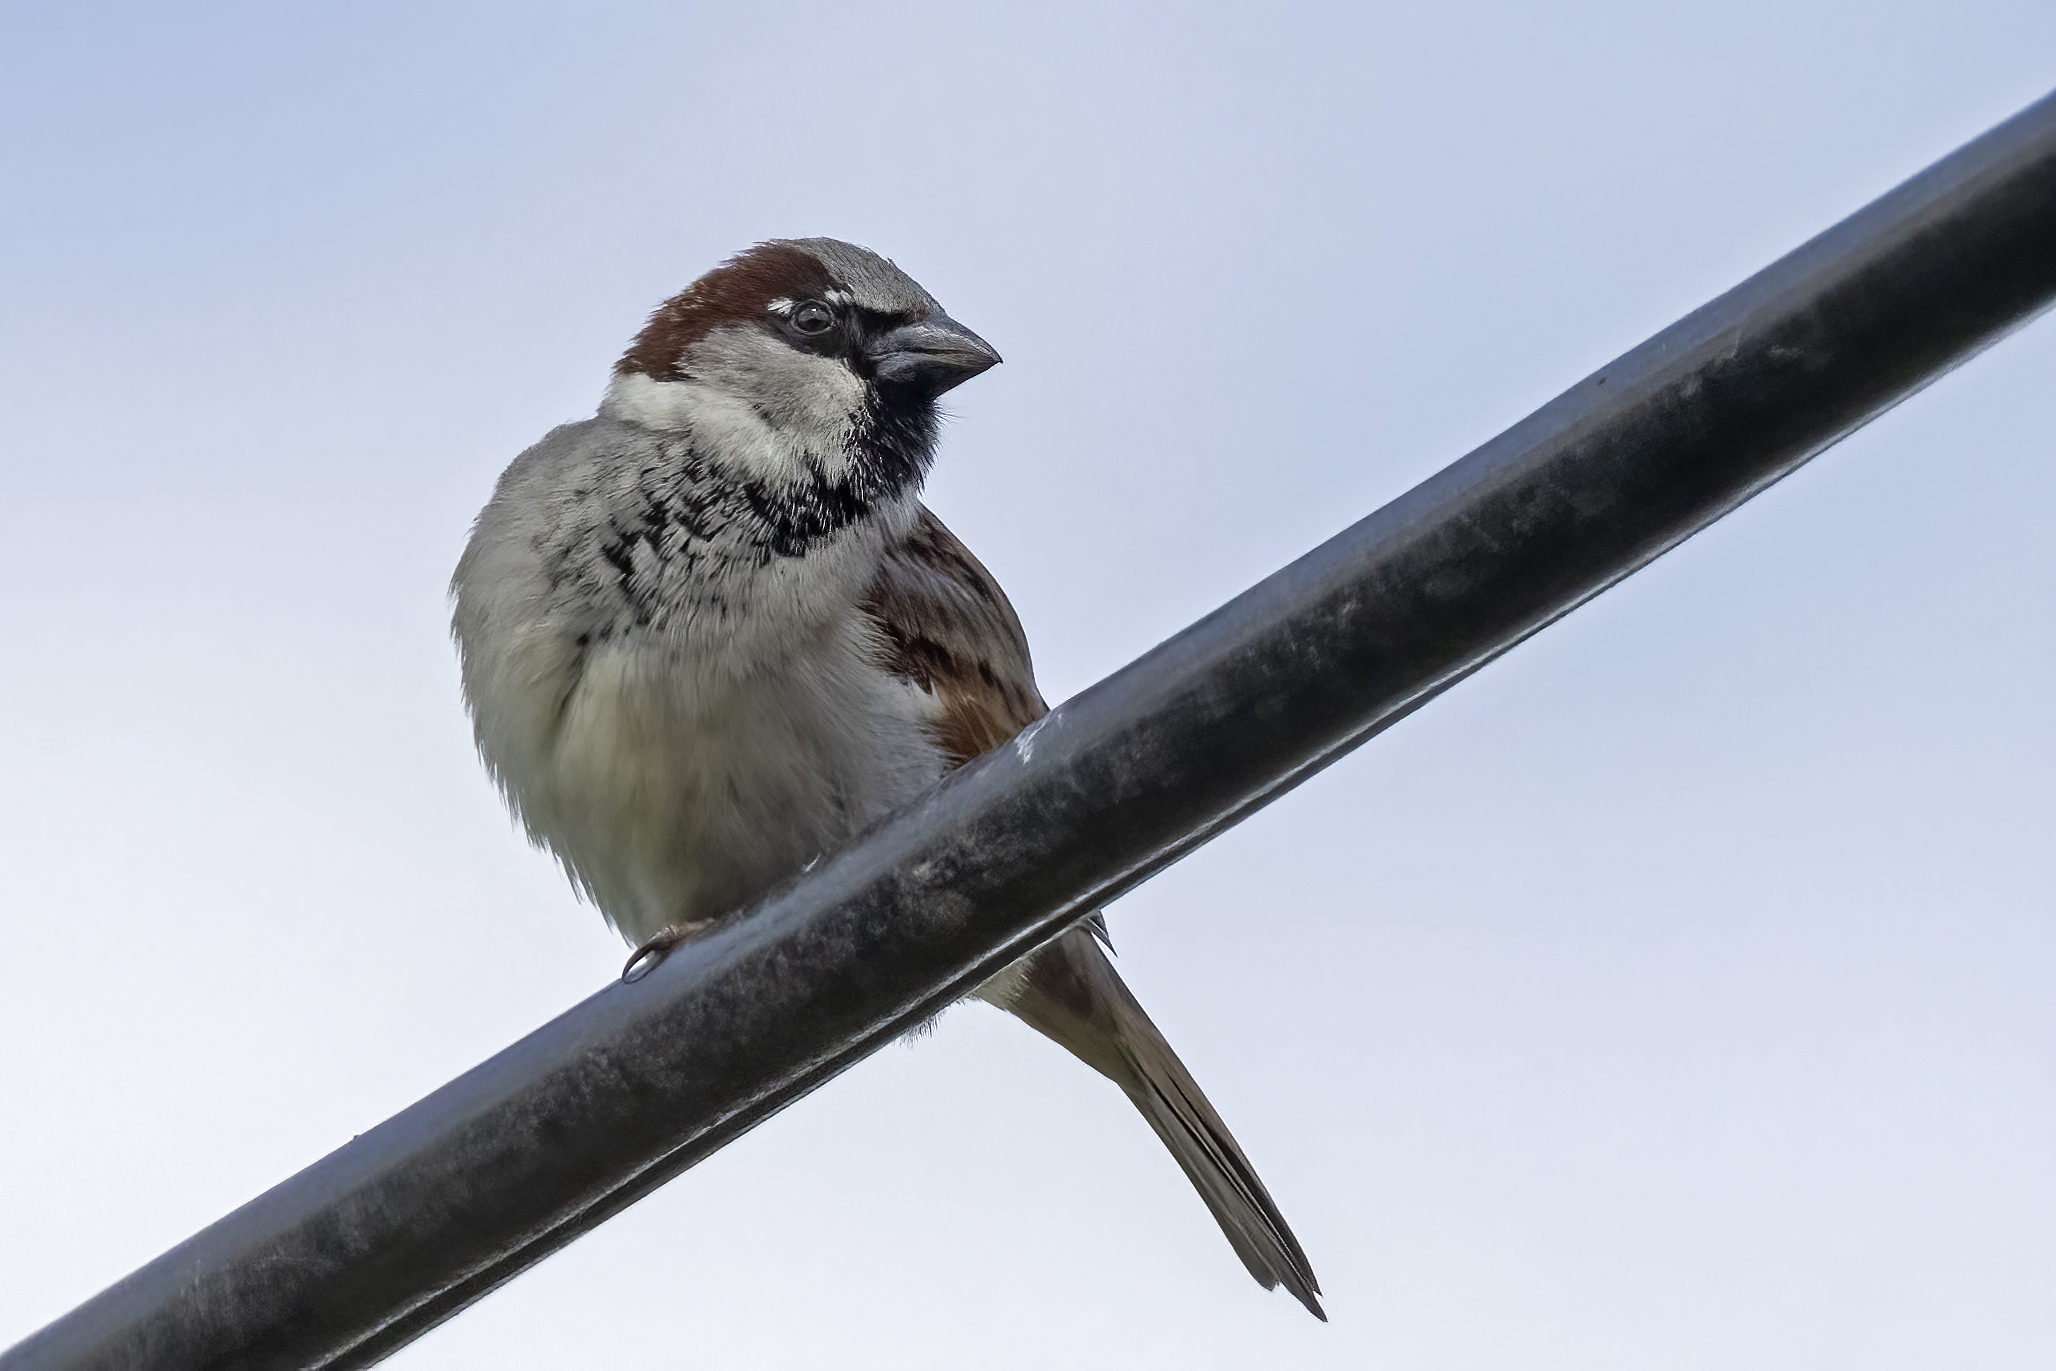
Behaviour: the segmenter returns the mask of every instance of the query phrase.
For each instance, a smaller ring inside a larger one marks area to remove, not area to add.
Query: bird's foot
[[[698,937],[709,928],[711,922],[702,920],[675,924],[663,930],[639,946],[627,961],[621,974],[623,981],[638,980],[677,947]]]

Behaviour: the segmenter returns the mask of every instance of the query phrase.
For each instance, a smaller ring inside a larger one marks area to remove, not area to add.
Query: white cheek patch
[[[609,417],[661,430],[689,432],[701,440],[694,445],[706,457],[756,481],[781,484],[811,480],[816,474],[835,481],[849,473],[851,440],[866,399],[865,385],[839,360],[798,350],[754,327],[726,327],[710,333],[685,358],[691,380],[659,381],[637,373],[616,377],[601,409]]]
[[[782,485],[807,481],[816,471],[832,480],[846,474],[849,464],[846,448],[851,426],[846,420],[804,436],[795,428],[768,422],[759,408],[728,393],[710,388],[694,398],[688,430],[695,440],[694,447],[711,464],[760,483]]]
[[[627,373],[613,377],[600,406],[602,416],[656,430],[676,430],[688,426],[693,406],[690,383],[659,381],[640,373]]]

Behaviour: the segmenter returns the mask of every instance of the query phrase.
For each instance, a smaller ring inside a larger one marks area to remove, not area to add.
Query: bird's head
[[[948,316],[926,291],[891,262],[868,250],[831,238],[766,241],[721,264],[658,308],[617,364],[605,409],[613,416],[652,428],[691,430],[711,460],[743,464],[761,479],[796,461],[816,475],[839,480],[847,463],[864,461],[863,446],[881,441],[921,449],[915,459],[924,470],[934,434],[936,397],[1001,360],[987,343]]]

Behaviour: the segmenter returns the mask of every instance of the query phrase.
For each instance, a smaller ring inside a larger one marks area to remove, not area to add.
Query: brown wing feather
[[[888,669],[934,694],[940,706],[936,737],[954,767],[999,746],[1048,711],[1034,681],[1028,646],[1019,619],[995,579],[933,513],[924,508],[914,532],[889,555],[862,607],[877,625],[886,648]]]

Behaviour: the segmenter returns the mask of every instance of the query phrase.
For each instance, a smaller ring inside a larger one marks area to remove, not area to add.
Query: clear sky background
[[[836,234],[891,254],[1008,360],[959,392],[931,500],[1014,595],[1052,701],[1090,683],[2056,84],[2056,8],[2042,1],[1407,6],[409,4],[0,5],[0,1344],[12,1341],[572,1004],[615,974],[624,950],[510,826],[473,757],[446,632],[446,576],[497,471],[550,425],[591,413],[610,362],[651,306],[731,251],[767,236]],[[1114,907],[1121,967],[1237,1131],[1315,1260],[1333,1324],[1252,1285],[1164,1152],[1111,1086],[982,1005],[879,1055],[392,1360],[395,1368],[1763,1368],[2012,1368],[2056,1363],[2056,616],[2056,325],[2045,320],[1973,363]]]

